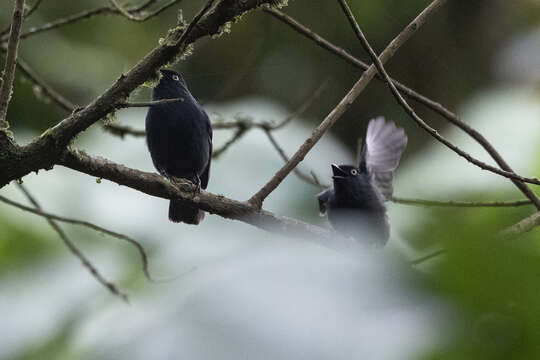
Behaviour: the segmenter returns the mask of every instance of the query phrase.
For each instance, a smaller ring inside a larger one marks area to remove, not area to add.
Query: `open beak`
[[[339,166],[335,164],[331,164],[333,174],[332,178],[335,179],[341,179],[345,178],[348,174],[339,167]]]

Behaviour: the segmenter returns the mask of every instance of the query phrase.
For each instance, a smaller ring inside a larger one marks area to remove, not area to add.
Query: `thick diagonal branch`
[[[329,128],[337,121],[365,88],[377,72],[376,68],[373,64],[363,73],[361,77],[347,94],[340,102],[312,132],[312,134],[301,146],[291,158],[256,194],[252,196],[249,202],[260,207],[265,199],[303,159]],[[384,63],[390,59],[395,53],[425,22],[430,15],[440,7],[439,1],[436,0],[425,9],[391,42],[381,54],[380,61]]]
[[[20,178],[32,171],[51,167],[56,162],[72,139],[78,134],[114,110],[116,104],[124,102],[133,90],[153,76],[159,68],[173,61],[182,53],[187,45],[202,37],[219,33],[222,26],[228,22],[233,21],[239,16],[266,3],[273,3],[273,0],[248,0],[240,2],[229,0],[222,0],[209,12],[214,1],[210,0],[196,16],[186,29],[176,28],[172,29],[164,42],[149,53],[125,75],[121,76],[114,84],[99,97],[82,109],[73,113],[54,127],[47,130],[38,138],[25,147],[17,147],[9,151],[6,156],[0,152],[0,167],[7,169],[0,174],[0,188],[12,180]],[[9,145],[0,143],[0,146]]]
[[[466,123],[461,120],[458,115],[448,109],[439,103],[415,91],[394,79],[391,79],[393,83],[400,92],[409,98],[425,106],[443,117],[452,124],[456,126],[466,133],[478,142],[495,161],[501,169],[510,172],[514,172],[508,164],[502,156],[488,140],[483,135]],[[366,70],[369,66],[343,49],[333,44],[315,32],[291,17],[277,9],[264,9],[269,14],[286,24],[299,33],[309,39],[313,41],[322,48],[327,50],[343,59],[354,66]],[[527,185],[519,181],[512,179],[514,183],[527,198],[532,199],[537,198]],[[377,79],[384,81],[384,77],[377,72]],[[533,204],[538,207],[538,203]]]
[[[527,179],[508,171],[502,170],[485,163],[475,158],[439,134],[438,131],[432,128],[420,118],[399,92],[392,80],[384,68],[383,64],[379,59],[360,28],[346,1],[347,0],[338,0],[349,21],[361,43],[375,65],[379,73],[382,75],[390,90],[398,102],[404,109],[407,114],[415,121],[418,126],[430,134],[430,135],[468,161],[484,170],[488,170],[492,172],[508,178],[512,180],[536,206],[540,209],[540,201],[530,189],[522,189],[527,186],[517,183],[525,181],[540,185],[540,180],[532,178]],[[445,3],[447,0],[437,0],[433,3],[439,2],[439,6]]]

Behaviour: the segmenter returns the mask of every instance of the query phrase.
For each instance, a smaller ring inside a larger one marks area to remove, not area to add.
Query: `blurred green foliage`
[[[447,250],[445,254],[431,261],[426,278],[431,291],[452,304],[454,317],[449,320],[454,322],[454,333],[435,351],[424,359],[535,359],[540,357],[540,289],[538,282],[540,275],[540,258],[538,234],[530,233],[517,240],[503,240],[495,235],[497,228],[501,226],[493,221],[489,222],[485,216],[465,216],[470,220],[463,223],[464,215],[451,216],[447,214],[435,225],[438,229],[424,228],[423,238],[429,238],[439,246]],[[476,215],[485,214],[478,211]]]

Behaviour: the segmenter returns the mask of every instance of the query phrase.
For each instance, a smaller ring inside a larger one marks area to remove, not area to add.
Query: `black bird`
[[[369,243],[378,246],[384,246],[389,237],[389,226],[384,203],[392,197],[392,180],[394,171],[397,167],[401,156],[407,144],[407,137],[401,128],[397,129],[394,123],[385,121],[383,117],[379,117],[369,122],[365,141],[358,166],[332,164],[333,177],[333,186],[317,195],[321,214],[328,213],[328,219],[335,229],[347,237],[369,239]]]
[[[206,113],[189,91],[186,83],[180,74],[172,70],[160,69],[162,76],[158,85],[154,88],[152,97],[154,101],[166,99],[183,98],[184,101],[150,106],[146,118],[146,130],[148,147],[155,167],[159,173],[172,180],[176,178],[185,178],[196,184],[198,189],[206,189],[209,179],[212,148],[212,130],[210,121]],[[171,200],[169,208],[169,219],[174,222],[181,222],[197,225],[204,217],[204,212],[179,200]]]

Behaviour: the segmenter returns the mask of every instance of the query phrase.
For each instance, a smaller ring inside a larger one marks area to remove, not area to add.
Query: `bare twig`
[[[23,21],[25,21],[36,11],[40,4],[41,4],[42,0],[36,0],[33,6],[29,8],[25,9],[23,17]],[[9,24],[4,30],[0,31],[0,37],[6,34],[10,31],[11,24]]]
[[[29,7],[24,13],[24,20],[28,19],[37,9],[40,5],[42,1],[43,0],[36,0],[33,6]]]
[[[234,133],[232,137],[224,144],[219,148],[214,150],[212,154],[212,158],[217,158],[223,154],[229,147],[242,138],[245,133],[247,132],[247,128],[243,127],[238,127],[238,128]]]
[[[0,197],[0,201],[18,208],[27,211],[44,216],[50,225],[59,236],[72,254],[80,260],[84,267],[86,267],[93,277],[110,291],[114,295],[119,297],[126,302],[129,303],[128,296],[119,290],[117,286],[113,283],[104,278],[104,277],[90,261],[77,247],[58,224],[53,219],[53,217],[46,214],[42,211],[41,207],[37,201],[22,184],[17,184],[27,198],[33,205],[35,209],[27,207],[21,204],[19,204],[1,196]]]
[[[289,161],[248,201],[254,205],[260,207],[263,201],[303,159],[306,155],[324,134],[343,114],[357,97],[365,88],[376,73],[376,67],[372,65],[363,74],[350,91],[330,113],[319,126],[314,129],[311,136],[305,141]],[[381,61],[385,62],[392,57],[399,47],[407,41],[419,28],[432,13],[440,7],[437,0],[431,4],[406,27],[387,47],[381,55]]]
[[[446,251],[445,249],[439,249],[441,250],[437,250],[431,253],[416,259],[410,262],[411,265],[417,265],[426,261],[430,260],[443,254],[447,252]]]
[[[323,188],[327,187],[319,182],[318,178],[314,175],[313,171],[310,176],[306,174],[300,170],[297,165],[293,170],[293,171],[297,177],[307,183],[322,189]],[[270,142],[276,150],[285,163],[289,162],[289,158],[285,152],[282,148],[277,142],[271,131],[269,129],[265,129],[264,131],[268,138]]]
[[[143,246],[136,240],[126,235],[112,231],[89,222],[60,216],[45,212],[31,200],[36,208],[30,208],[1,196],[0,197],[0,201],[1,201],[25,211],[33,213],[46,218],[50,221],[54,221],[54,220],[71,224],[83,226],[101,233],[109,235],[114,238],[128,242],[136,248],[141,258],[143,273],[148,280],[152,282],[158,282],[154,280],[149,271],[147,254]]]
[[[406,86],[396,80],[392,79],[393,84],[405,95],[411,99],[427,107],[442,116],[451,123],[456,126],[476,140],[490,155],[494,159],[501,169],[510,172],[514,172],[498,152],[484,136],[464,122],[455,114],[436,101],[432,100],[425,96],[420,94]],[[293,28],[297,32],[312,40],[318,45],[324,49],[328,50],[356,67],[366,70],[369,66],[343,49],[334,45],[310,29],[286,14],[276,9],[270,8],[263,10]],[[515,185],[524,193],[526,197],[532,200],[536,197],[525,183],[512,179]],[[383,76],[377,73],[376,77],[380,80],[384,80]],[[536,200],[534,205],[538,207]]]
[[[528,205],[533,205],[530,200],[502,201],[473,202],[465,201],[440,201],[420,199],[412,199],[393,196],[391,200],[392,202],[404,205],[420,206],[439,207],[516,207]]]
[[[253,46],[251,48],[249,52],[242,61],[242,65],[238,67],[234,74],[228,77],[228,80],[223,84],[221,84],[217,92],[211,98],[199,101],[202,105],[214,101],[218,101],[222,99],[237,87],[246,76],[249,70],[253,68],[253,65],[256,61],[264,48],[263,46],[265,41],[264,37],[258,39],[257,43]]]
[[[320,97],[328,85],[330,78],[325,79],[315,91],[291,114],[286,118],[279,123],[271,126],[270,130],[277,130],[283,127],[289,123],[293,120],[301,116],[314,102],[316,100]]]
[[[500,234],[503,238],[513,238],[517,237],[522,234],[530,231],[536,227],[540,225],[540,211],[533,214],[522,220],[518,223],[511,226],[503,230]]]
[[[109,0],[117,11],[128,19],[132,21],[139,22],[143,22],[149,19],[158,15],[173,5],[174,5],[182,0],[172,0],[168,2],[161,7],[150,13],[143,16],[133,15],[137,11],[129,10],[125,9],[119,4],[117,0]],[[136,10],[139,11],[141,10]]]
[[[13,82],[16,65],[20,33],[22,24],[24,4],[24,0],[16,0],[15,3],[12,19],[12,23],[9,36],[6,59],[3,73],[2,74],[2,81],[0,85],[0,130],[9,128],[9,124],[6,119],[8,107],[11,97],[13,86]]]
[[[103,129],[109,132],[114,135],[118,136],[122,138],[126,136],[126,135],[130,135],[136,137],[143,137],[147,136],[145,130],[138,130],[126,125],[116,124],[105,124],[107,125],[103,125]]]
[[[229,199],[221,195],[215,195],[202,190],[198,196],[193,197],[195,186],[188,181],[174,185],[164,178],[154,173],[149,173],[129,168],[102,158],[93,158],[80,151],[66,151],[59,164],[80,172],[96,177],[109,180],[153,196],[169,199],[181,199],[209,213],[216,214],[222,217],[241,221],[265,230],[287,236],[294,236],[328,245],[328,241],[341,237],[337,233],[320,227],[289,218],[277,215],[268,211],[257,209],[245,202],[241,202]]]
[[[533,178],[524,178],[512,172],[502,170],[487,164],[475,158],[452,143],[438,133],[438,131],[432,128],[420,118],[399,92],[389,76],[385,70],[383,65],[370,45],[355,19],[346,1],[347,0],[338,0],[356,34],[365,50],[368,52],[378,71],[384,78],[392,93],[399,103],[405,110],[408,115],[415,121],[418,126],[427,132],[437,140],[449,148],[468,161],[482,169],[495,173],[510,179],[529,182],[540,185],[540,180]],[[526,195],[530,196],[531,201],[540,207],[540,200],[531,192],[527,192]],[[445,3],[447,0],[436,0],[431,4],[439,2],[439,6]]]
[[[23,59],[19,57],[17,64],[19,69],[34,85],[38,87],[42,94],[68,113],[72,112],[76,107],[75,105],[68,100],[53,88],[37,75],[34,71]]]
[[[0,166],[10,171],[0,172],[0,188],[12,180],[20,178],[38,168],[48,168],[59,158],[74,136],[85,130],[114,110],[117,103],[124,102],[132,91],[153,76],[159,68],[177,59],[179,54],[184,52],[188,45],[203,37],[219,33],[223,25],[250,11],[259,7],[273,0],[245,0],[241,2],[225,1],[220,2],[210,11],[213,1],[209,1],[199,14],[195,17],[190,26],[170,29],[167,38],[144,57],[130,70],[125,74],[121,75],[107,90],[85,107],[74,112],[55,126],[46,130],[41,136],[36,138],[29,144],[19,148],[6,144],[11,147],[10,151],[1,153],[0,160]],[[6,143],[6,139],[0,141]]]
[[[73,24],[80,21],[89,19],[95,16],[104,14],[123,15],[117,8],[109,6],[103,6],[89,10],[85,10],[81,12],[57,19],[53,21],[40,26],[31,28],[21,34],[21,39],[23,39],[67,25]],[[142,17],[144,20],[139,21],[145,21],[160,14],[160,13],[182,0],[172,0],[170,1],[154,11]],[[130,14],[137,14],[141,12],[157,0],[151,0],[126,11]],[[0,41],[5,41],[7,37],[1,35]]]
[[[127,102],[117,103],[115,107],[118,108],[140,107],[148,107],[160,105],[173,103],[180,102],[184,102],[185,98],[175,98],[171,99],[165,99],[148,102],[139,102],[133,103]]]

